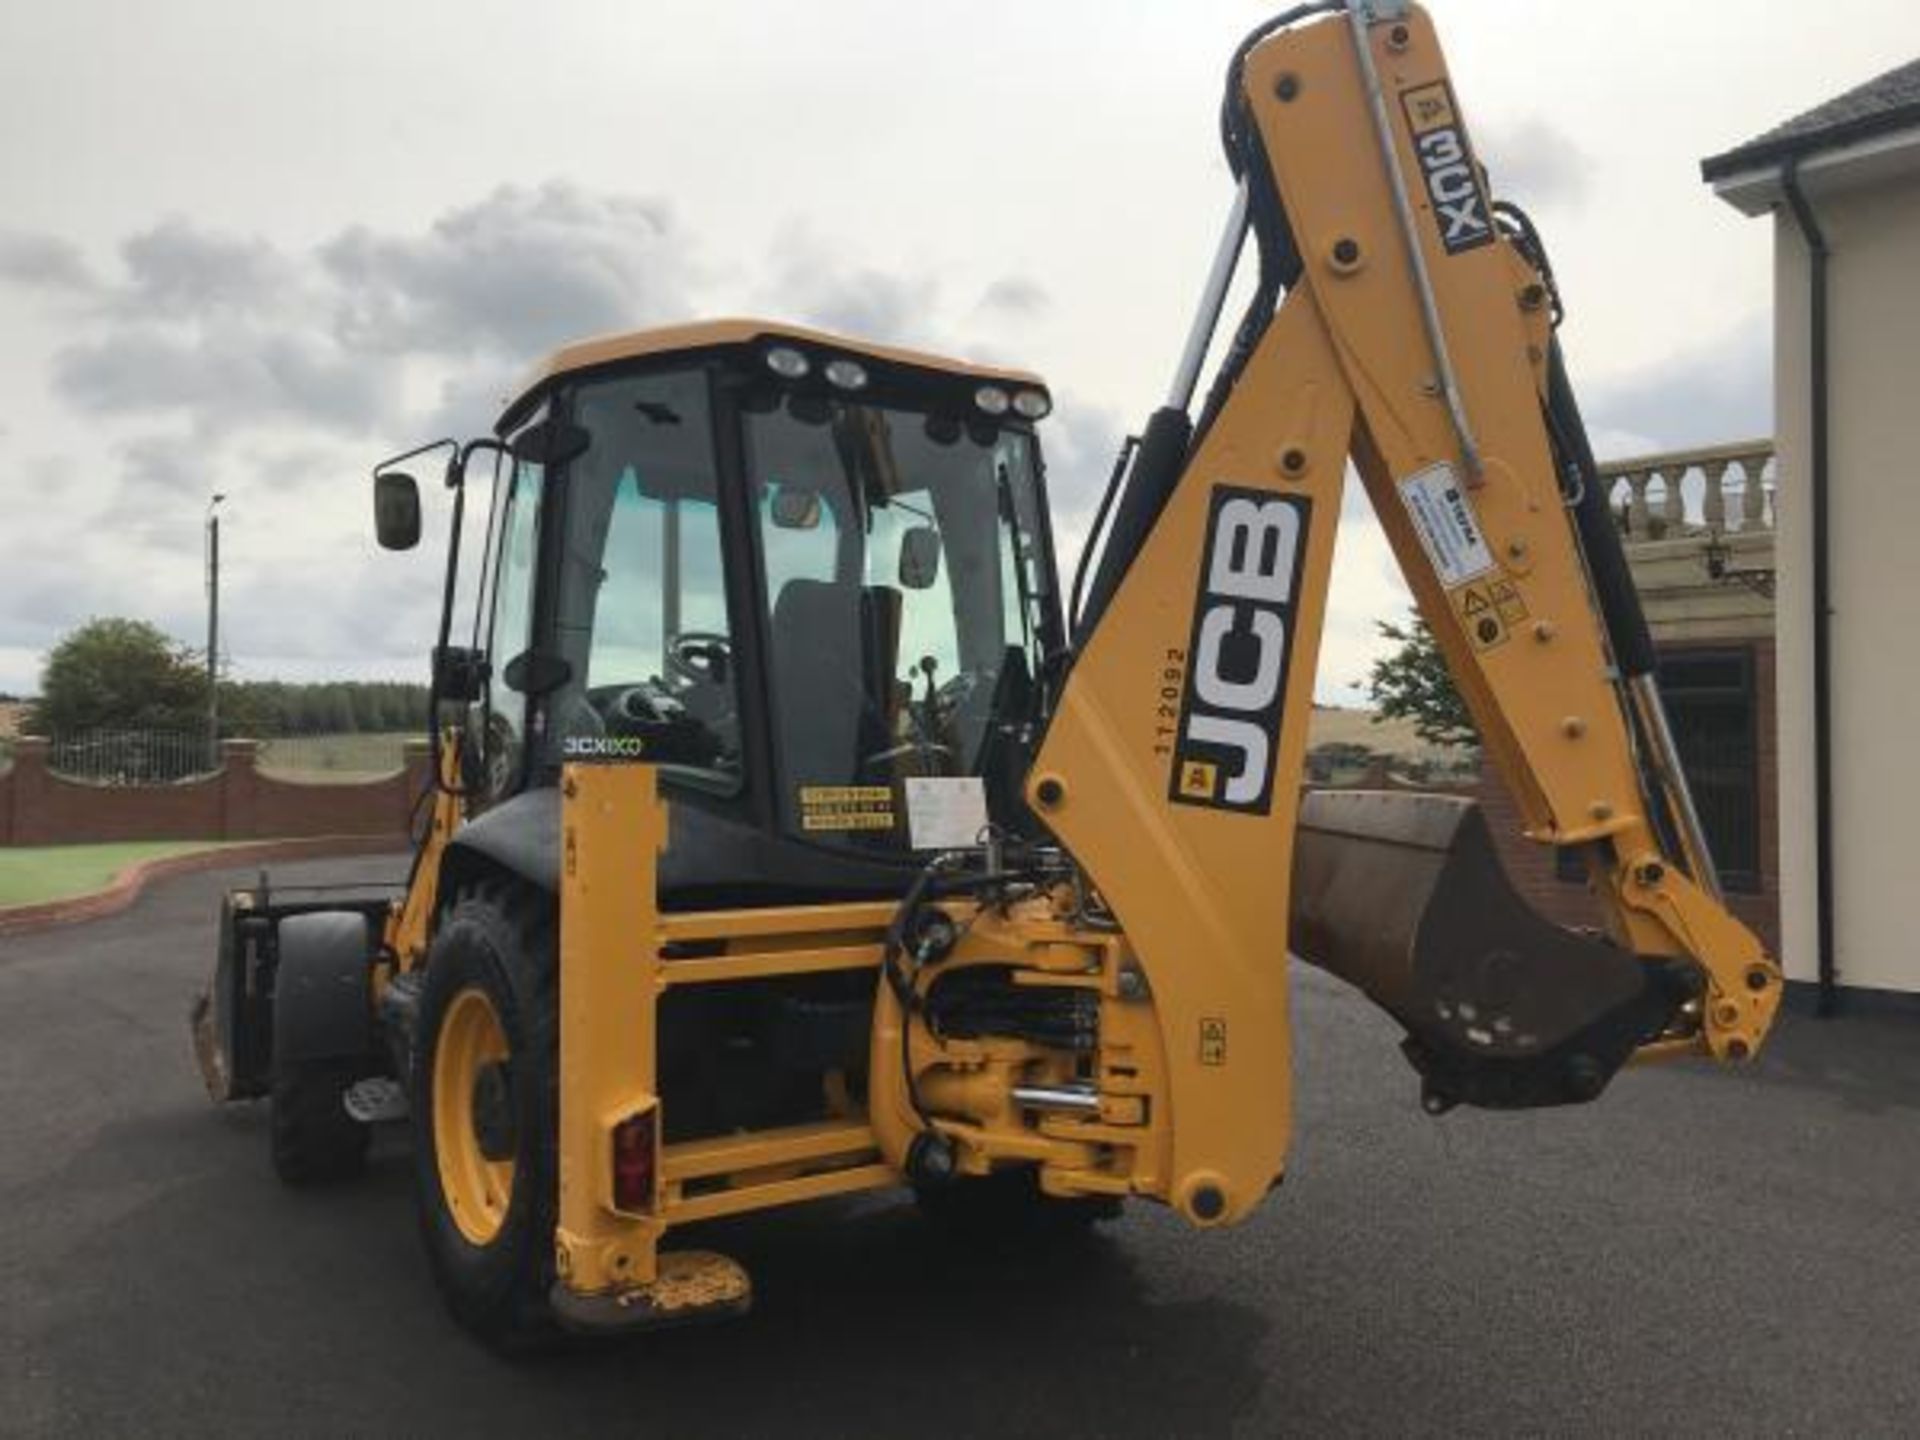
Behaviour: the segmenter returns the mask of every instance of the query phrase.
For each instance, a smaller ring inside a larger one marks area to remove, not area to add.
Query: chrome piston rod
[[[1193,397],[1250,226],[1250,207],[1248,181],[1241,179],[1225,225],[1166,402],[1168,408],[1186,412]]]
[[[1626,683],[1630,699],[1651,747],[1655,772],[1673,803],[1675,820],[1681,830],[1681,838],[1697,885],[1715,900],[1723,899],[1721,883],[1702,822],[1681,763],[1677,742],[1672,732],[1654,673],[1632,675]]]
[[[1057,1086],[1023,1085],[1012,1087],[1010,1093],[1014,1103],[1027,1108],[1084,1113],[1098,1113],[1101,1098],[1095,1088],[1083,1086]]]

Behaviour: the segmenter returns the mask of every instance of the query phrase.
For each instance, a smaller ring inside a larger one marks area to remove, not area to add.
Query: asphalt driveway
[[[188,995],[208,957],[220,874],[167,881],[118,918],[0,943],[0,1430],[7,1435],[848,1435],[1145,1435],[1399,1433],[1912,1433],[1920,1416],[1920,1020],[1787,1020],[1758,1067],[1736,1076],[1686,1064],[1627,1075],[1601,1104],[1571,1113],[1425,1118],[1387,1022],[1328,979],[1300,975],[1296,1144],[1289,1181],[1252,1223],[1203,1236],[1143,1205],[1090,1241],[1053,1250],[949,1251],[896,1200],[837,1202],[708,1228],[703,1243],[739,1256],[756,1276],[757,1311],[734,1325],[671,1333],[535,1364],[505,1365],[473,1346],[442,1315],[415,1238],[404,1153],[386,1145],[365,1182],[327,1194],[292,1194],[272,1180],[259,1107],[209,1108],[192,1066],[184,1021]],[[356,878],[394,868],[367,860],[284,867],[285,878]]]

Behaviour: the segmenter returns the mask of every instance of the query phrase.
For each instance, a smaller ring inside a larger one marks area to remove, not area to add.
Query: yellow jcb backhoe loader
[[[690,1222],[906,1183],[935,1211],[1078,1222],[1148,1199],[1204,1228],[1243,1219],[1282,1178],[1290,1134],[1289,951],[1355,984],[1397,1019],[1428,1110],[1591,1101],[1629,1059],[1687,1052],[1740,1061],[1761,1045],[1782,993],[1777,966],[1724,907],[1653,679],[1653,654],[1554,336],[1561,303],[1541,243],[1519,210],[1492,201],[1426,15],[1388,0],[1329,0],[1263,24],[1233,55],[1220,125],[1237,192],[1170,395],[1116,473],[1067,605],[1058,586],[1035,427],[1051,406],[1040,379],[772,323],[721,320],[565,347],[528,377],[489,438],[424,447],[375,471],[376,529],[390,549],[418,541],[420,492],[398,463],[444,448],[452,533],[433,679],[438,789],[400,894],[252,889],[231,895],[197,1038],[216,1098],[271,1097],[273,1161],[289,1182],[336,1179],[363,1165],[370,1123],[409,1116],[426,1246],[452,1312],[495,1345],[668,1323],[743,1308],[750,1284],[737,1263],[674,1243]],[[1343,479],[1352,462],[1533,841],[1579,854],[1609,915],[1604,935],[1556,929],[1513,897],[1474,807],[1449,798],[1301,791],[1303,757]],[[491,466],[491,499],[476,613],[454,627],[466,495]],[[1260,278],[1196,416],[1192,405],[1232,276],[1251,235]]]

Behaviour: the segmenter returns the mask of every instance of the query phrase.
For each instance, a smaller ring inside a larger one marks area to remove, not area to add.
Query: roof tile
[[[1704,176],[1711,181],[1754,164],[1796,153],[1802,154],[1911,124],[1920,124],[1920,60],[1915,58],[1779,124],[1733,149],[1701,162]]]

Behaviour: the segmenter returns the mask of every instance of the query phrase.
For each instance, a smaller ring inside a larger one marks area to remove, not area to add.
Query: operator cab
[[[1035,423],[1051,406],[1037,377],[859,344],[821,333],[753,322],[722,322],[596,340],[560,351],[537,369],[505,411],[493,441],[463,447],[449,482],[463,485],[470,458],[494,451],[493,494],[471,647],[444,646],[435,681],[442,699],[465,701],[463,764],[474,840],[491,827],[539,830],[557,848],[556,780],[563,762],[641,760],[658,765],[673,827],[660,881],[667,905],[777,903],[898,893],[928,856],[917,850],[907,780],[948,780],[941,801],[982,796],[989,823],[1015,835],[1036,833],[1019,792],[1046,710],[1049,663],[1065,649]]]

